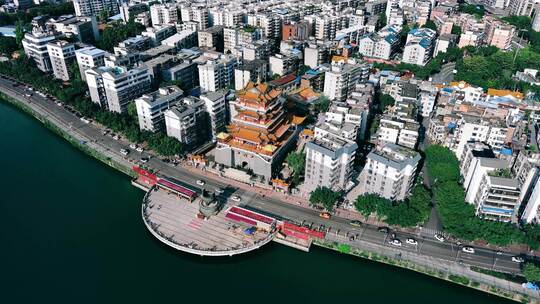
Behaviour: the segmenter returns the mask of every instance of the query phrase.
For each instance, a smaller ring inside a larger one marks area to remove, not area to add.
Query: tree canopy
[[[305,153],[293,151],[292,151],[287,155],[286,160],[287,164],[293,169],[293,184],[298,185],[300,181],[300,176],[304,174],[305,164],[305,157],[306,157]]]
[[[337,202],[341,195],[339,192],[333,191],[327,187],[323,186],[324,187],[319,187],[314,190],[311,194],[309,199],[310,205],[324,207],[328,211],[332,211]]]
[[[374,194],[367,194],[358,196],[354,204],[357,211],[367,218],[372,214],[376,214],[378,219],[383,221],[390,225],[397,225],[403,227],[412,227],[425,222],[428,218],[431,209],[430,200],[430,196],[427,190],[421,184],[414,187],[410,196],[407,200],[398,202],[393,202],[387,199]]]
[[[146,28],[141,24],[133,22],[135,21],[131,21],[127,23],[117,22],[111,26],[106,28],[103,32],[100,39],[97,44],[98,47],[104,50],[113,51],[113,48],[120,42],[130,37],[136,36],[142,32]]]
[[[540,268],[534,264],[529,262],[528,261],[523,268],[523,274],[527,281],[532,282],[540,282]]]

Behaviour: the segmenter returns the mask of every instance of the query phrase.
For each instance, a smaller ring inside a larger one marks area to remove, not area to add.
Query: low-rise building
[[[417,28],[411,30],[408,35],[406,44],[404,49],[402,62],[412,64],[423,66],[430,60],[433,50],[435,40],[436,32],[428,28]]]

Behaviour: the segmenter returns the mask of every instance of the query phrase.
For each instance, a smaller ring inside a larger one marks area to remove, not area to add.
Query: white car
[[[240,202],[241,200],[242,199],[238,196],[232,196],[231,199],[232,200],[236,202]]]
[[[115,140],[119,140],[120,137],[118,135],[114,135],[113,138]]]
[[[521,257],[517,256],[512,256],[511,260],[514,262],[519,263],[523,263],[524,261],[525,260]]]
[[[462,248],[462,251],[466,253],[474,254],[475,252],[474,248],[473,248],[469,246],[466,246]]]
[[[146,157],[142,157],[144,158],[141,158],[141,162],[144,163],[146,163],[150,160]]]
[[[413,238],[407,238],[406,243],[412,245],[416,245],[418,244],[416,240]]]
[[[128,146],[132,149],[137,149],[137,145],[135,144],[131,144]]]
[[[444,242],[445,240],[444,236],[443,236],[440,234],[436,234],[434,235],[435,239],[436,239],[441,242]]]
[[[205,185],[205,182],[202,180],[198,180],[196,181],[197,185],[201,186]]]
[[[137,147],[136,150],[137,152],[141,152],[142,153],[144,151],[142,147]]]
[[[215,193],[219,195],[223,193],[224,191],[220,188],[215,188]]]
[[[396,246],[401,246],[402,244],[402,242],[398,239],[393,239],[389,241],[390,244]]]
[[[120,152],[122,155],[127,156],[129,153],[130,152],[126,149],[121,149]]]

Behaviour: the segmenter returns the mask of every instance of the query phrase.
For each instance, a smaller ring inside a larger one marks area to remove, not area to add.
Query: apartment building
[[[330,54],[329,45],[322,43],[310,43],[304,50],[304,65],[308,66],[311,68],[315,68],[322,64],[327,63],[329,60]]]
[[[86,81],[85,71],[88,69],[103,66],[105,65],[105,57],[108,53],[106,51],[90,46],[88,47],[86,47],[79,49],[75,50],[75,54],[81,77],[82,81]]]
[[[47,43],[47,49],[51,63],[52,68],[54,77],[61,80],[65,81],[69,81],[70,77],[69,72],[69,67],[71,63],[75,60],[75,45],[66,41],[61,40],[58,40]]]
[[[22,43],[26,56],[34,61],[39,69],[43,72],[50,72],[52,69],[51,63],[47,47],[48,43],[54,41],[56,38],[53,33],[36,30],[25,34]]]
[[[408,35],[406,44],[404,50],[402,62],[412,64],[423,66],[430,60],[433,52],[434,44],[435,40],[436,32],[428,28],[417,28],[411,30]]]
[[[367,57],[378,58],[386,60],[390,60],[399,43],[398,35],[399,31],[394,27],[389,27],[385,30],[380,31],[377,33],[371,33],[364,36],[360,39],[358,49],[359,47],[359,53]]]
[[[192,96],[184,98],[164,113],[166,130],[167,136],[173,137],[177,139],[185,146],[187,150],[191,150],[197,147],[208,139],[209,123],[204,102],[197,98]]]
[[[202,90],[214,92],[219,90],[228,88],[234,84],[234,70],[238,63],[235,57],[225,55],[221,55],[216,58],[209,58],[205,63],[198,66],[199,76],[199,82]]]
[[[165,120],[164,113],[172,107],[182,100],[184,92],[176,86],[166,86],[168,87],[163,87],[156,91],[145,94],[135,100],[135,103],[137,111],[139,126],[140,130],[154,132],[165,129]]]
[[[332,62],[331,70],[325,72],[324,89],[324,93],[330,100],[345,101],[350,94],[357,83],[361,81],[367,80],[369,73],[369,65],[365,64],[349,64],[341,61],[339,62]]]
[[[210,123],[211,140],[215,142],[219,133],[226,132],[226,128],[230,121],[227,98],[227,90],[223,90],[215,92],[207,92],[201,95],[200,98],[204,103],[207,112],[209,117]]]
[[[147,68],[143,66],[138,66],[131,69],[124,67],[100,67],[87,69],[85,72],[87,83],[89,88],[90,96],[93,102],[105,108],[109,111],[120,113],[126,113],[128,104],[150,90],[152,81],[151,75],[151,71]]]
[[[350,181],[356,151],[358,147],[356,143],[339,138],[329,134],[325,136],[309,142],[305,145],[306,161],[305,165],[304,190],[309,193],[319,187],[324,186],[336,191],[345,190]]]
[[[296,57],[290,55],[280,54],[279,53],[269,57],[269,69],[271,75],[276,75],[283,76],[292,72],[297,69],[298,65],[298,61]]]
[[[219,52],[224,52],[224,30],[223,26],[215,26],[207,28],[206,30],[198,31],[198,46],[201,48],[213,49]]]
[[[74,9],[77,16],[95,16],[104,11],[108,11],[110,16],[119,14],[119,10],[118,1],[114,0],[73,0]]]
[[[179,21],[178,10],[177,5],[170,3],[166,4],[155,4],[150,7],[150,14],[151,20],[153,25],[170,24],[175,24]]]
[[[166,24],[162,24],[160,25],[155,25],[152,27],[145,28],[147,29],[141,33],[141,36],[150,38],[152,47],[155,47],[160,45],[162,41],[174,35],[177,31],[175,26],[174,25]]]
[[[391,200],[398,201],[404,200],[408,196],[410,191],[413,186],[416,175],[418,163],[421,158],[418,152],[408,148],[394,144],[389,143],[372,151],[367,155],[366,162],[359,179],[361,184],[363,185],[362,194],[372,193]]]

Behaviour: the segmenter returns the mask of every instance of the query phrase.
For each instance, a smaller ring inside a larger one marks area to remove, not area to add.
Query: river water
[[[214,258],[193,256],[178,252],[159,243],[146,230],[140,218],[140,206],[143,192],[131,186],[129,178],[109,168],[79,151],[46,129],[35,120],[4,102],[0,102],[0,213],[2,217],[0,221],[0,290],[3,303],[190,303],[194,301],[205,303],[256,303],[343,303],[348,302],[363,303],[476,303],[508,303],[499,298],[409,271],[313,247],[309,254],[273,243],[251,254],[227,258]]]

